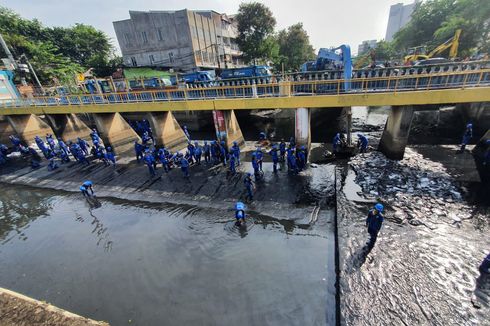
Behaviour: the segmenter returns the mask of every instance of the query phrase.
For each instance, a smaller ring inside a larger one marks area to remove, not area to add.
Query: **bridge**
[[[184,148],[187,140],[181,128],[173,116],[172,111],[212,110],[218,134],[223,135],[229,145],[234,141],[243,142],[243,137],[233,110],[254,109],[296,109],[296,143],[310,146],[310,108],[347,108],[349,117],[350,108],[354,106],[393,106],[379,147],[389,158],[402,159],[413,114],[420,106],[471,103],[490,102],[490,68],[457,71],[427,72],[370,77],[360,76],[347,80],[342,79],[312,78],[308,80],[282,80],[221,85],[210,84],[172,89],[162,89],[99,94],[84,94],[27,98],[0,102],[0,116],[5,116],[8,123],[3,123],[0,128],[4,136],[10,133],[16,133],[27,142],[31,142],[35,135],[54,133],[65,140],[88,136],[91,130],[77,115],[90,114],[105,143],[110,144],[119,155],[132,150],[132,143],[140,138],[121,115],[127,113],[140,113],[150,122],[157,144],[176,150]]]

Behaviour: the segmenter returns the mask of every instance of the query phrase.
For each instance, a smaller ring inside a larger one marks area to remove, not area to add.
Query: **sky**
[[[301,21],[310,38],[310,42],[316,50],[322,47],[336,47],[342,44],[347,44],[351,46],[353,53],[357,53],[357,46],[364,40],[383,39],[386,31],[390,6],[400,2],[405,4],[412,3],[414,0],[257,0],[271,9],[277,21],[276,29],[282,29]],[[141,11],[152,10],[206,9],[229,14],[233,14],[237,12],[241,0],[0,0],[0,5],[12,9],[25,18],[36,18],[48,26],[69,26],[79,23],[89,24],[105,32],[111,37],[116,48],[119,49],[112,22],[129,18],[129,10],[137,10]]]

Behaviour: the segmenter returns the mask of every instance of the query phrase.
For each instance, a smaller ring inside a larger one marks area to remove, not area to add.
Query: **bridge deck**
[[[95,113],[118,112],[156,111],[207,110],[295,108],[301,107],[316,108],[325,108],[351,106],[412,105],[482,102],[490,101],[490,68],[476,71],[458,72],[423,75],[411,75],[396,77],[363,78],[350,80],[322,80],[216,87],[189,88],[168,90],[151,90],[136,92],[59,96],[55,97],[39,97],[1,102],[0,115],[8,115],[32,113],[36,114]]]

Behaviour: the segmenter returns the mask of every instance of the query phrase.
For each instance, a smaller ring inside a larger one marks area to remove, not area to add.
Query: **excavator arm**
[[[459,38],[462,30],[458,29],[457,31],[456,29],[455,35],[451,38],[437,47],[428,54],[429,59],[430,58],[445,51],[446,49],[450,48],[449,57],[449,58],[454,59],[457,55],[459,44]]]

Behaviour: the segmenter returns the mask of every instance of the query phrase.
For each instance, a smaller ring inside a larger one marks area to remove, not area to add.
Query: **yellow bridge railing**
[[[490,69],[444,73],[365,78],[356,78],[349,80],[338,79],[326,80],[302,81],[292,82],[288,81],[274,82],[262,84],[252,84],[228,86],[189,87],[169,89],[158,89],[117,93],[70,95],[26,98],[0,101],[0,107],[8,108],[23,107],[70,106],[99,105],[171,101],[191,101],[225,99],[242,98],[286,97],[313,96],[337,96],[341,94],[382,93],[391,93],[415,91],[425,91],[445,89],[463,89],[469,87],[475,87],[490,86]]]

